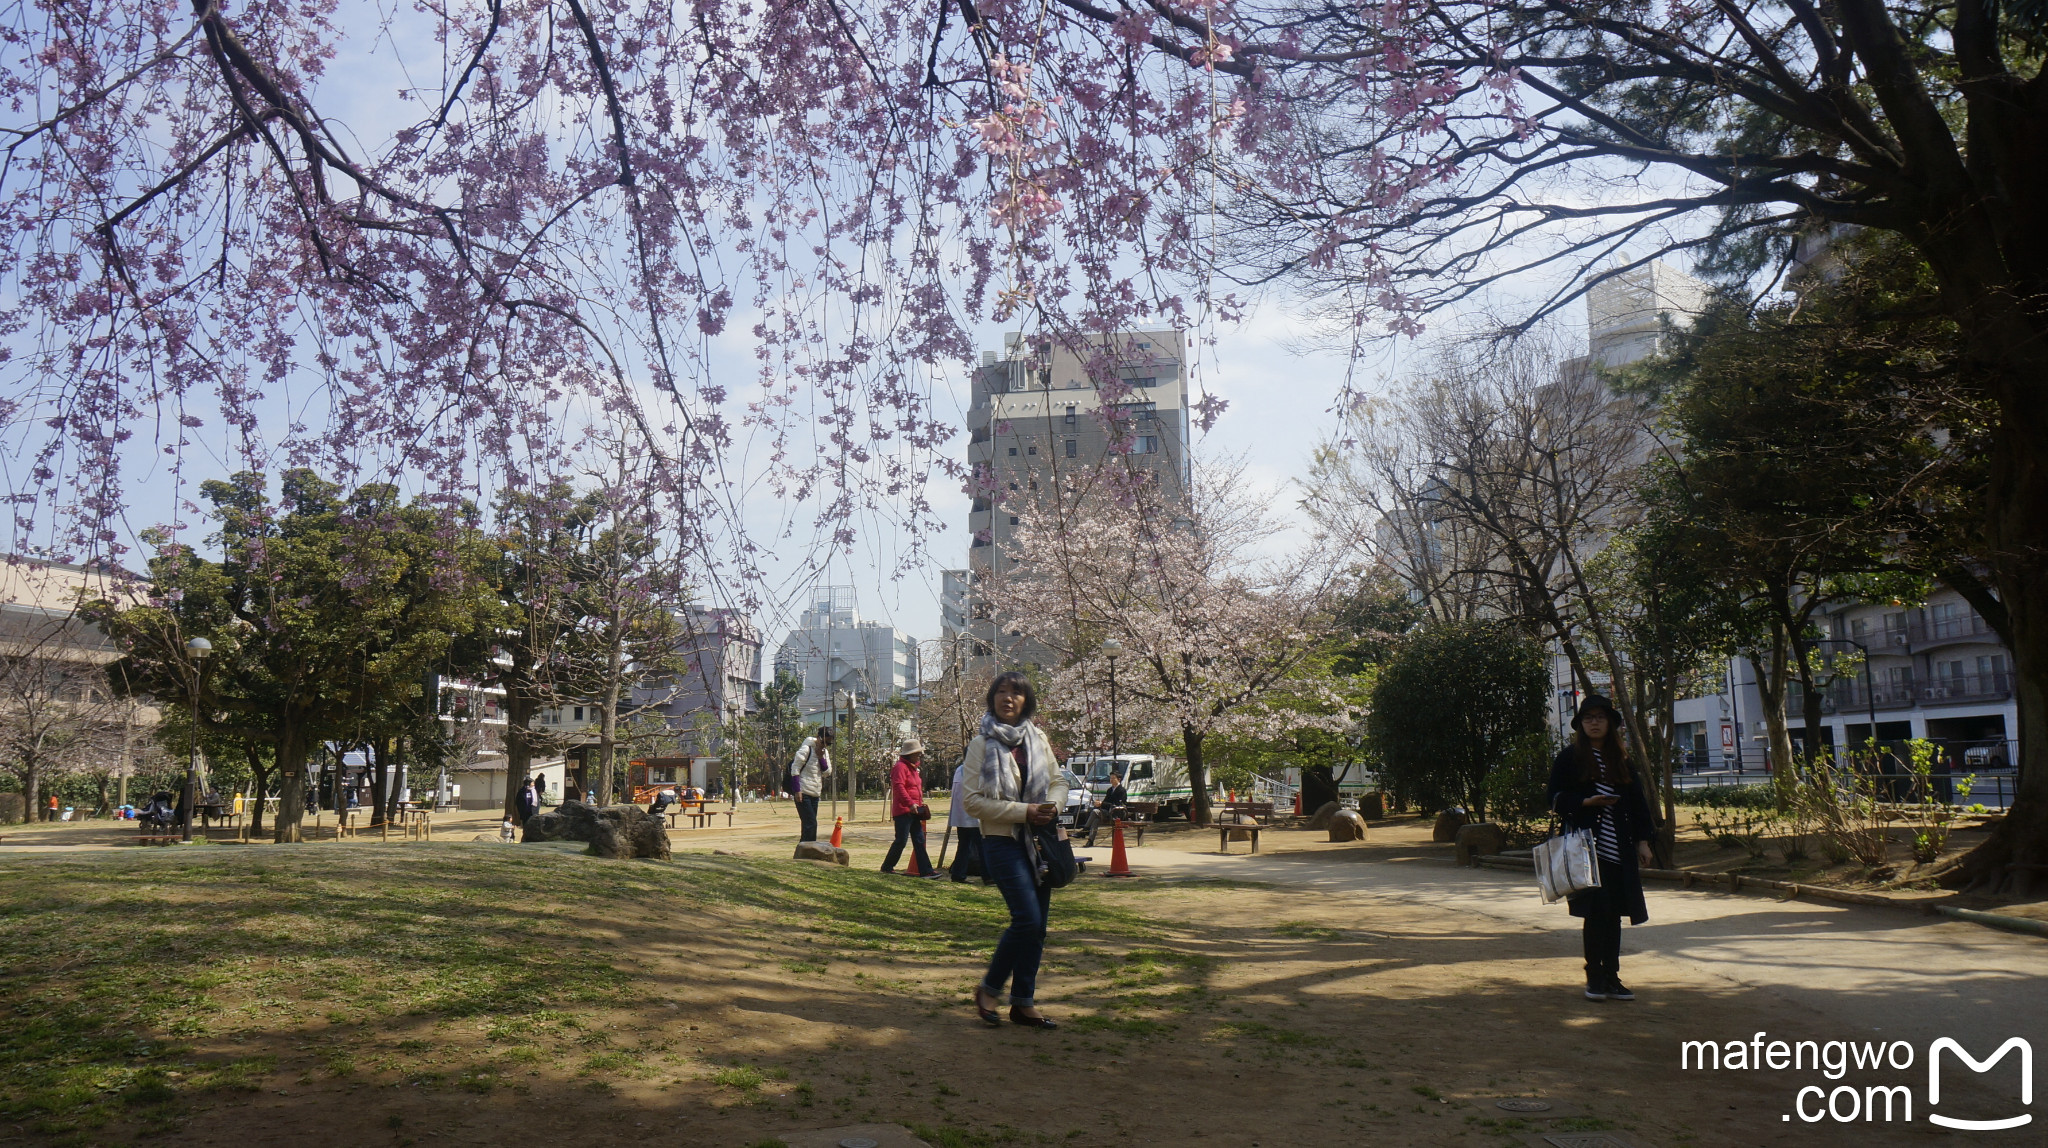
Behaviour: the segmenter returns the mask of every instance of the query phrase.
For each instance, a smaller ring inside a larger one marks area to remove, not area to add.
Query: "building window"
[[[584,719],[584,706],[576,706],[574,709],[574,718],[579,721]]]
[[[1008,519],[1009,524],[1014,526],[1020,524],[1019,516],[1011,515]]]
[[[1068,425],[1072,425],[1076,422],[1077,414],[1076,416],[1077,406],[1074,404],[1067,404],[1065,407],[1064,422]]]
[[[1036,444],[1028,446],[1027,451],[1028,455],[1032,456],[1036,456],[1038,452]]]
[[[1013,457],[1017,455],[1018,451],[1016,447],[1013,446],[1008,448],[1008,455]]]
[[[1159,437],[1155,435],[1142,435],[1135,438],[1134,453],[1145,454],[1153,454],[1159,451]]]
[[[1069,438],[1064,441],[1064,453],[1066,458],[1076,458],[1078,451],[1078,439]]]

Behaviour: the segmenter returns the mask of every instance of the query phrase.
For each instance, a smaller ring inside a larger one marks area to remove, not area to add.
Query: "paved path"
[[[1674,962],[1683,974],[1768,993],[1817,1011],[1840,1031],[1797,1033],[1822,1039],[1905,1039],[1923,1048],[1934,1038],[1953,1035],[1983,1054],[2011,1035],[2029,1038],[2038,1055],[2048,1054],[2048,941],[1902,910],[1682,890],[1652,881],[1646,889],[1651,921],[1624,930],[1624,972],[1634,955],[1649,957],[1657,975],[1670,975],[1661,962]],[[1131,864],[1143,873],[1221,877],[1318,890],[1363,902],[1390,901],[1433,906],[1536,930],[1576,933],[1578,924],[1562,904],[1543,906],[1528,875],[1498,870],[1460,869],[1436,858],[1373,862],[1328,859],[1330,854],[1285,854],[1251,857],[1134,848]],[[1639,995],[1656,991],[1651,975],[1629,977]],[[1726,1040],[1750,1034],[1706,1034]],[[1788,1010],[1788,1022],[1804,1010]]]

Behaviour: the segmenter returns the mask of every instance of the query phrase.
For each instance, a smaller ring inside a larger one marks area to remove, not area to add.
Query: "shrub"
[[[1367,746],[1394,794],[1430,810],[1463,804],[1481,818],[1487,814],[1486,777],[1523,739],[1542,730],[1548,690],[1547,664],[1542,649],[1510,625],[1490,620],[1430,623],[1409,635],[1374,683]]]

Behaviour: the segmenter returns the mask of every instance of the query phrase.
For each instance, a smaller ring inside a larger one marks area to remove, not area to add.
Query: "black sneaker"
[[[1609,999],[1623,1001],[1632,1001],[1636,999],[1635,994],[1619,981],[1618,976],[1610,976],[1607,981],[1605,996]]]
[[[1609,992],[1601,982],[1596,980],[1589,980],[1584,992],[1585,999],[1592,1001],[1603,1001],[1609,999]]]

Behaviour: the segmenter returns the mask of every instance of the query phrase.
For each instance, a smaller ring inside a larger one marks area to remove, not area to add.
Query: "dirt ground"
[[[845,836],[857,872],[785,860],[794,819],[786,805],[743,807],[735,829],[677,830],[675,864],[601,862],[557,849],[469,843],[492,819],[442,817],[433,844],[356,842],[154,849],[107,847],[135,831],[91,824],[11,827],[0,845],[0,874],[14,873],[12,921],[38,911],[89,911],[102,870],[132,881],[163,869],[149,896],[167,914],[192,893],[171,875],[202,857],[211,899],[279,880],[323,878],[374,893],[386,871],[467,886],[500,917],[478,918],[477,937],[530,922],[572,959],[603,963],[625,979],[610,1002],[537,1001],[534,1012],[501,1015],[422,1005],[337,1010],[295,984],[272,957],[236,957],[212,1022],[192,1029],[171,1078],[226,1079],[218,1063],[252,1067],[151,1117],[123,1116],[94,1129],[18,1116],[6,1138],[67,1143],[280,1144],[333,1135],[380,1144],[639,1143],[753,1146],[789,1131],[871,1121],[903,1123],[942,1145],[1093,1142],[1172,1145],[1519,1144],[1538,1133],[1610,1131],[1642,1146],[1793,1144],[1775,1108],[1678,1072],[1671,1049],[1688,1024],[1710,1016],[1717,1031],[1785,1030],[1785,1006],[1726,984],[1683,986],[1651,969],[1662,990],[1631,1005],[1580,1000],[1577,939],[1419,905],[1360,907],[1310,893],[1248,884],[1145,878],[1142,858],[1156,850],[1216,851],[1215,831],[1156,830],[1132,853],[1138,881],[1090,878],[1058,895],[1040,1000],[1059,1032],[981,1028],[966,999],[1001,918],[995,890],[877,875],[887,826],[857,821]],[[1268,831],[1261,852],[1305,851],[1389,864],[1440,859],[1423,823],[1378,822],[1365,846],[1325,844],[1304,831]],[[447,928],[450,910],[385,914],[390,930]],[[1555,1106],[1539,1118],[1513,1116],[1495,1101],[1514,1096],[1542,1096]],[[853,929],[837,896],[886,922],[878,929]],[[501,870],[518,872],[528,893],[485,894]],[[1848,1132],[1800,1127],[1797,1143],[1850,1142]],[[387,937],[348,946],[373,973]],[[799,900],[732,895],[773,885]],[[202,938],[188,955],[195,967],[217,959]],[[588,892],[614,879],[634,882],[614,895]]]

